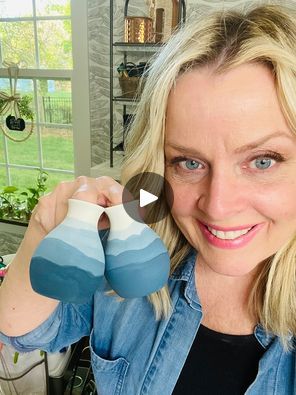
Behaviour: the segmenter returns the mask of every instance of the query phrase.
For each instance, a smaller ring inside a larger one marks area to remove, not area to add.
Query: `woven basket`
[[[139,94],[143,91],[144,81],[142,81],[140,91],[139,90],[138,91],[141,78],[142,77],[134,77],[120,76],[119,79],[120,86],[122,91],[122,96],[126,98],[134,98],[138,92]]]

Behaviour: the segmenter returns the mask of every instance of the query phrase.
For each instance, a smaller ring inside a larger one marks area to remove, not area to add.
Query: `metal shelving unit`
[[[113,38],[114,32],[113,18],[114,18],[114,0],[110,0],[110,88],[110,141],[110,168],[113,168],[114,162],[114,152],[119,151],[123,151],[124,140],[114,146],[114,105],[122,105],[123,111],[123,117],[127,115],[127,106],[134,105],[138,102],[134,99],[130,99],[122,96],[114,96],[114,83],[113,79],[114,67],[114,50],[122,53],[123,59],[123,63],[126,64],[128,60],[128,54],[133,53],[151,53],[151,55],[159,50],[165,43],[143,43],[145,44],[137,43],[114,42]],[[179,0],[179,24],[185,23],[186,17],[186,9],[185,0]],[[125,3],[123,13],[123,23],[125,18],[128,14],[128,10],[129,0],[125,0]],[[124,124],[122,129],[123,137],[124,135]]]

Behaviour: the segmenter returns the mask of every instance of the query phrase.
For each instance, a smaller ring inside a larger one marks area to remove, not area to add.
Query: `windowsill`
[[[109,160],[98,165],[91,167],[90,174],[91,177],[93,177],[108,176],[113,178],[116,180],[120,180],[121,166],[122,156],[118,157],[116,156],[118,155],[114,155],[113,167],[110,167],[110,162]]]
[[[27,228],[27,223],[17,221],[0,219],[0,232],[4,232],[9,233],[24,235],[25,232]]]
[[[19,220],[8,219],[4,219],[0,218],[0,222],[8,224],[16,225],[26,227],[28,226],[28,223],[27,222],[17,221]]]

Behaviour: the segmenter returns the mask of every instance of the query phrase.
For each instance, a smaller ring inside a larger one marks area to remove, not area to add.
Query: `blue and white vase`
[[[63,222],[51,231],[41,242],[34,253],[30,265],[30,277],[32,288],[39,294],[66,302],[77,303],[84,303],[89,301],[96,290],[103,287],[104,281],[105,259],[104,252],[97,228],[98,220],[105,209],[98,205],[81,200],[69,199],[68,213]]]
[[[110,224],[110,232],[107,241],[105,252],[105,276],[112,289],[119,295],[124,298],[142,297],[160,289],[165,285],[168,279],[170,266],[170,260],[167,249],[158,235],[148,226],[144,223],[133,220],[126,212],[123,205],[121,204],[115,206],[106,208],[105,211],[109,218]],[[138,205],[138,201],[133,201],[127,204],[133,204],[135,208]]]

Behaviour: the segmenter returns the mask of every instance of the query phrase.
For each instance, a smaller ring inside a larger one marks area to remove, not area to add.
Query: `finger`
[[[78,189],[73,193],[72,198],[75,199],[81,200],[95,204],[97,204],[98,193],[98,189],[95,183],[88,181],[87,182],[80,185]]]
[[[65,217],[68,210],[68,199],[72,197],[73,193],[77,190],[84,181],[83,179],[79,178],[72,181],[66,181],[59,183],[52,193],[52,198],[55,199],[55,214],[54,212],[56,226],[61,223]]]
[[[104,176],[96,178],[96,185],[98,189],[98,193],[97,204],[104,206],[102,207],[107,207],[117,205],[122,203],[122,198],[124,187],[119,183],[112,178],[107,176]]]
[[[120,185],[116,185],[112,184],[114,185],[105,186],[105,188],[104,189],[100,189],[98,196],[98,204],[100,204],[104,206],[104,207],[108,207],[118,205],[122,203],[123,189],[124,188]]]
[[[99,192],[96,179],[83,176],[78,176],[75,180],[71,181],[66,181],[59,183],[50,195],[51,202],[55,202],[55,206],[54,213],[52,211],[51,215],[54,217],[56,225],[60,224],[66,216],[68,209],[68,200],[71,198],[87,201],[92,203],[97,204],[97,200]]]
[[[39,225],[42,231],[44,236],[51,230],[56,226],[55,217],[55,205],[56,207],[55,198],[51,194],[47,194],[47,195],[40,198],[38,203],[35,207],[32,212],[30,221],[29,226],[36,227],[37,223]]]

